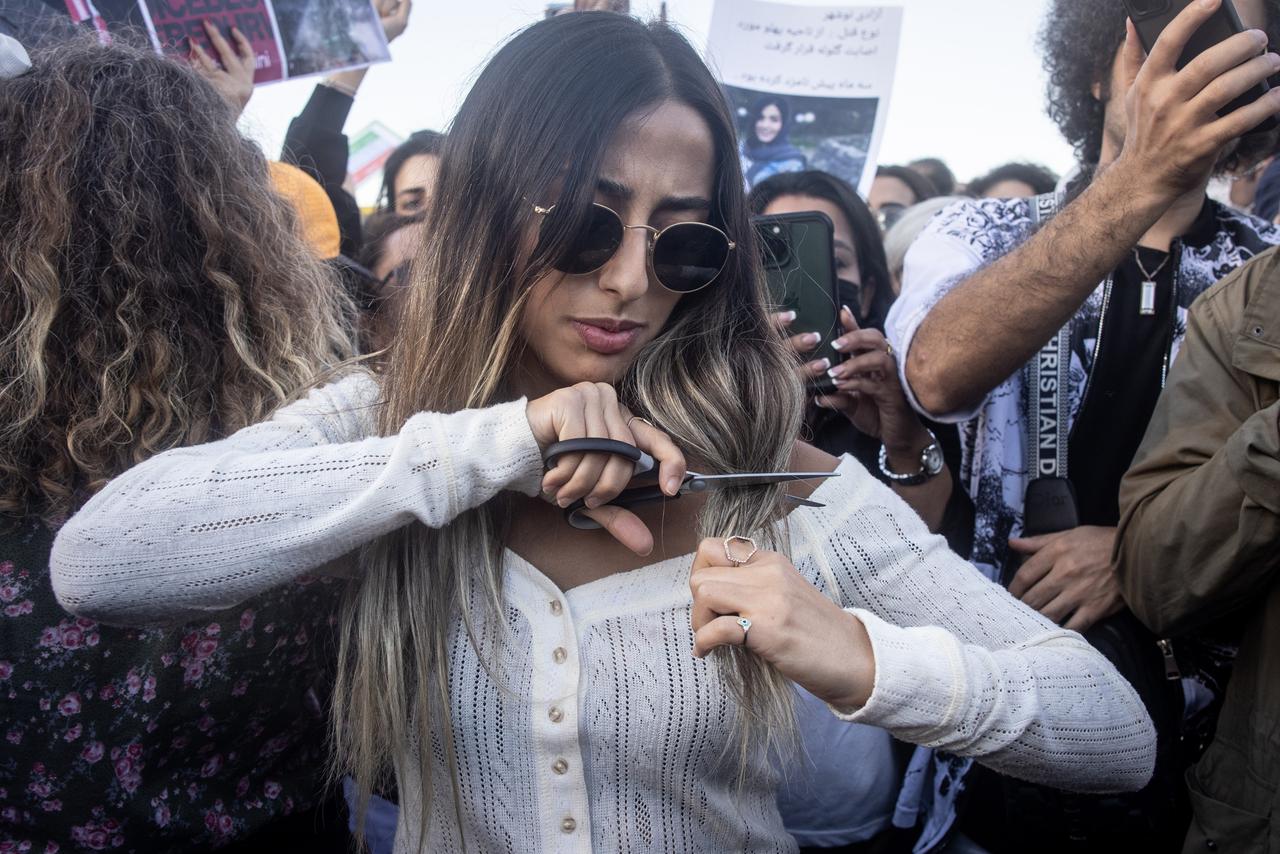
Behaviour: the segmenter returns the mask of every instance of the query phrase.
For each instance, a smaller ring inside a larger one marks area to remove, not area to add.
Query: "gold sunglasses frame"
[[[650,232],[650,238],[647,244],[646,265],[653,278],[665,289],[673,293],[686,294],[697,293],[715,283],[727,265],[730,256],[727,254],[724,262],[715,275],[705,284],[692,290],[677,290],[670,287],[658,276],[654,264],[654,249],[659,238],[668,231],[678,226],[692,225],[710,229],[721,235],[726,241],[729,253],[735,251],[738,245],[725,231],[711,224],[694,221],[684,221],[671,224],[660,230],[646,224],[627,225],[618,212],[607,206],[599,203],[593,203],[592,207],[597,207],[607,211],[615,217],[624,230],[639,229]],[[615,257],[622,244],[620,244],[601,265],[581,273],[564,273],[568,275],[589,275],[602,269]],[[533,203],[534,214],[544,217],[550,215],[558,205],[543,207]]]

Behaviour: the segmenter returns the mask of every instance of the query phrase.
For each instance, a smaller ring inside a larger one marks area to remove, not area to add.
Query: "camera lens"
[[[777,223],[765,221],[757,224],[758,232],[760,239],[762,259],[766,269],[782,269],[788,266],[791,260],[791,250],[786,229]]]
[[[1129,0],[1128,5],[1132,16],[1136,18],[1146,18],[1167,11],[1170,5],[1170,0]]]

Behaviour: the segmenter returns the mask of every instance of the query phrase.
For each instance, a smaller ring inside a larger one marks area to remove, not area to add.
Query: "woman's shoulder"
[[[836,472],[841,463],[841,460],[810,444],[800,441],[795,441],[789,467],[791,472],[803,473],[808,472]],[[790,493],[802,498],[808,498],[824,481],[811,480],[813,481],[799,481],[789,489]]]
[[[809,533],[813,539],[824,542],[852,525],[856,527],[891,527],[903,535],[927,537],[928,532],[915,512],[898,496],[881,482],[856,458],[847,454],[836,458],[816,448],[797,442],[792,471],[831,472],[832,476],[796,484],[788,490],[790,494],[815,502],[821,506],[796,510],[813,526]]]

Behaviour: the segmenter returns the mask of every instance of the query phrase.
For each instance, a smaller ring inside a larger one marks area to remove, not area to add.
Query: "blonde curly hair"
[[[208,441],[260,420],[324,370],[352,356],[351,305],[331,271],[301,241],[295,214],[272,190],[261,149],[238,134],[231,109],[190,68],[118,38],[108,47],[87,36],[34,52],[32,71],[0,85],[0,196],[0,516],[38,516],[56,525],[114,475],[165,449]]]

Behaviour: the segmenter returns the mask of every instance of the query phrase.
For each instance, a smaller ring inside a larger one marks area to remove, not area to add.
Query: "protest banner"
[[[738,120],[743,165],[749,187],[779,172],[821,169],[845,179],[865,196],[871,187],[887,117],[902,30],[902,8],[799,6],[754,0],[718,0],[714,6],[707,51]]]
[[[231,42],[230,31],[234,26],[250,41],[255,57],[255,85],[370,65],[390,59],[386,39],[371,0],[64,0],[70,15],[76,22],[90,21],[104,36],[125,26],[139,26],[146,29],[156,50],[184,57],[190,53],[190,42],[196,42],[212,56],[217,57],[203,26],[206,21],[215,25]]]

